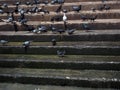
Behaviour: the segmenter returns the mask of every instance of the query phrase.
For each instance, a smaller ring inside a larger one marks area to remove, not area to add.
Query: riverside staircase
[[[66,0],[62,8],[67,10],[66,16],[68,17],[67,22],[67,27],[70,29],[76,29],[76,31],[71,35],[68,34],[67,31],[61,34],[57,33],[53,33],[48,27],[48,31],[44,33],[38,33],[28,32],[25,27],[18,23],[17,22],[19,31],[15,32],[12,24],[1,21],[0,24],[0,40],[4,39],[10,42],[6,45],[0,45],[0,86],[4,85],[14,84],[16,83],[26,85],[51,85],[62,86],[62,87],[66,86],[83,87],[83,90],[90,90],[85,88],[90,88],[94,90],[96,88],[102,88],[116,89],[120,89],[120,0],[107,0],[104,2],[100,0]],[[50,21],[52,17],[57,16],[63,17],[63,13],[61,12],[57,14],[55,11],[60,4],[51,5],[49,0],[49,2],[47,5],[43,4],[38,5],[39,7],[44,6],[50,13],[44,15],[40,13],[34,14],[25,14],[25,16],[28,20],[27,24],[36,27],[41,24],[49,27],[50,24],[54,24],[55,27],[62,29],[64,29],[64,21],[55,21],[54,23]],[[89,20],[84,21],[80,18],[80,14],[89,16],[94,15],[98,15],[97,19],[93,22]],[[13,10],[16,6],[12,4],[18,0],[0,0],[0,3],[8,3],[8,9]],[[30,46],[28,49],[27,54],[24,50],[22,43],[28,40],[32,41]],[[104,11],[97,10],[98,6],[104,5],[103,3],[111,7],[111,10],[102,10]],[[74,6],[82,5],[82,9],[78,12],[72,11],[72,6],[76,5]],[[59,57],[57,54],[57,50],[65,50],[66,52],[64,57]],[[20,8],[24,8],[26,9],[34,6],[28,6],[24,5],[26,0],[20,0],[21,2]],[[86,32],[83,27],[82,24],[87,24],[90,28],[90,30]],[[52,46],[51,39],[56,39],[58,45]],[[7,14],[0,14],[0,19],[7,19]],[[15,21],[21,15],[15,14]],[[96,8],[95,13],[90,9],[94,7]],[[0,90],[5,90],[0,87]]]

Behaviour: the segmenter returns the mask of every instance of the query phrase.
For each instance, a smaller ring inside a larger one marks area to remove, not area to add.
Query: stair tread
[[[120,19],[96,19],[95,22],[92,23],[120,23]],[[68,24],[74,24],[87,23],[91,23],[93,22],[79,20],[67,20]],[[42,25],[42,23],[47,24],[52,24],[52,22],[46,21],[46,22],[32,21],[28,21],[28,24],[37,25],[41,23]],[[55,22],[55,24],[63,24],[62,20],[61,22]]]
[[[112,24],[116,23],[120,23],[120,19],[96,19],[95,22],[86,21],[78,20],[67,20],[67,23],[70,24],[76,24],[89,23],[94,23],[92,24],[97,23],[109,23],[107,24],[112,23]],[[52,24],[52,22],[50,21],[41,21],[43,22],[37,21],[28,21],[27,24],[32,25],[37,25],[44,24],[44,25],[48,24]],[[1,22],[0,21],[0,25],[8,25],[6,24],[11,25],[13,25],[11,23]],[[58,21],[60,22],[56,22],[53,24],[63,24],[63,21]],[[18,23],[18,25],[22,25],[20,24]]]
[[[120,12],[120,10],[118,9],[112,9],[107,12],[105,11],[100,12],[102,11],[100,11],[92,12],[91,10],[81,11],[80,13],[76,13],[72,11],[65,14],[68,15],[75,15],[88,14],[105,14],[103,13],[108,14],[116,13],[119,14]],[[37,16],[41,16],[41,14],[39,13],[34,13],[36,14],[31,15],[33,14],[26,14],[24,15],[33,17],[34,15],[34,17]],[[49,15],[58,15],[58,14],[54,13],[56,12],[51,11]],[[0,18],[1,17],[5,16],[6,18],[7,14],[0,14]],[[20,16],[20,14],[14,14],[14,16]],[[63,15],[63,13],[59,13],[60,16],[61,15]]]
[[[12,83],[0,83],[0,89],[3,90],[36,90],[34,89],[41,90],[115,90],[117,89],[113,89],[101,88],[91,88],[85,87],[87,88],[83,87],[78,87],[72,86],[74,87],[70,86],[57,86],[51,85],[53,86],[49,85],[38,85],[26,84]]]
[[[74,34],[73,35],[111,35],[120,34],[120,30],[118,29],[119,30],[115,29],[111,30],[107,29],[109,30],[91,30],[87,32],[85,30],[81,30],[80,32],[80,30],[76,30]],[[20,36],[18,35],[23,36],[39,36],[40,34],[40,36],[44,35],[42,36],[47,35],[45,36],[54,35],[52,36],[61,35],[57,33],[58,34],[54,34],[50,31],[46,32],[47,33],[37,34],[31,33],[27,31],[20,31],[16,32],[12,31],[0,31],[0,34],[1,36],[4,35],[8,36],[6,35],[11,36],[18,36],[16,35]],[[66,34],[68,33],[62,33],[64,34],[60,34],[64,36],[64,35],[71,36],[73,36],[71,35]]]
[[[113,24],[120,23],[120,19],[96,19],[95,22],[86,21],[78,20],[67,20],[67,23],[70,24],[82,24],[83,23],[94,24],[98,23],[99,24],[103,23],[104,24]],[[41,21],[43,22],[37,21],[28,21],[27,24],[30,25],[36,25],[45,24],[43,25],[54,24],[50,21]],[[3,25],[13,25],[11,23],[1,22],[0,21],[0,26]],[[63,21],[59,21],[61,22],[55,22],[54,25],[59,24],[63,24]],[[16,23],[19,25],[20,25],[22,24]]]
[[[114,56],[110,55],[112,56],[106,55],[108,56],[96,55],[66,55],[65,57],[61,58],[56,55],[31,55],[15,54],[0,54],[0,61],[7,62],[12,61],[10,62],[14,61],[19,62],[25,62],[23,61],[28,62],[51,62],[55,63],[53,62],[64,63],[70,62],[75,63],[112,63],[110,64],[114,63],[119,64],[120,62],[120,56]]]
[[[64,5],[65,6],[78,5],[88,5],[93,4],[91,5],[98,4],[102,4],[101,1],[95,1],[97,2],[93,1],[89,2],[91,1],[84,2],[86,1],[82,2],[78,1],[80,2],[74,2],[70,3],[72,2],[68,3],[70,2],[65,2]],[[40,6],[43,5],[48,7],[51,6],[51,7],[54,6],[59,6],[59,4],[56,4],[52,5],[49,3],[48,5],[40,4]],[[107,1],[106,4],[116,4],[116,1]],[[15,5],[10,5],[7,7],[15,7]],[[19,5],[22,7],[27,7],[29,6],[23,5]],[[118,5],[120,2],[120,1],[117,1]],[[32,7],[31,5],[30,7]],[[39,6],[39,5],[38,4],[38,6]]]
[[[2,76],[6,75],[5,76],[9,75],[7,76],[20,77],[18,76],[22,77],[20,76],[27,77],[41,77],[56,78],[62,78],[69,79],[67,78],[72,79],[81,80],[81,79],[85,80],[83,79],[92,80],[99,80],[97,81],[101,80],[110,81],[108,80],[113,81],[120,81],[120,72],[118,71],[114,71],[98,70],[70,70],[56,69],[58,70],[54,69],[35,69],[19,68],[11,68],[13,69],[5,68],[1,68],[0,71],[0,73],[1,71],[0,76],[4,75]]]
[[[72,46],[77,46],[75,47],[80,46],[120,46],[120,41],[115,42],[111,41],[112,42],[109,41],[105,41],[107,42],[103,41],[102,42],[100,41],[93,42],[91,41],[92,42],[88,41],[83,41],[85,42],[81,41],[75,42],[76,41],[72,42],[68,42],[70,41],[64,42],[60,42],[58,41],[56,46],[53,47],[57,47],[62,46],[64,47],[69,46],[67,47]],[[30,46],[49,46],[47,47],[52,46],[51,40],[50,42],[35,42],[33,41]],[[9,46],[22,46],[23,42],[10,42],[6,45]],[[0,46],[1,46],[1,45],[0,44]]]
[[[62,7],[69,11],[66,15],[68,16],[67,25],[70,28],[76,28],[76,30],[73,34],[69,35],[67,31],[62,34],[57,33],[55,34],[48,29],[48,32],[44,33],[37,34],[30,32],[24,30],[28,29],[24,27],[17,21],[18,28],[18,32],[10,31],[14,29],[13,24],[4,22],[7,18],[7,14],[0,14],[0,18],[4,20],[3,21],[0,19],[0,29],[1,27],[0,35],[0,39],[4,39],[10,42],[5,46],[0,44],[0,89],[4,90],[4,86],[11,88],[18,87],[16,86],[20,85],[15,83],[33,84],[28,88],[32,88],[36,90],[33,85],[34,84],[57,85],[61,85],[65,86],[69,85],[73,86],[94,87],[99,87],[103,90],[104,87],[109,88],[120,88],[120,71],[119,67],[120,63],[120,26],[119,28],[120,20],[119,16],[120,12],[120,1],[116,0],[106,0],[104,3],[100,0],[85,0],[87,1],[81,0],[66,0]],[[38,4],[37,7],[45,6],[45,9],[50,11],[50,14],[41,15],[43,13],[32,14],[34,15],[25,14],[28,20],[27,24],[35,26],[42,24],[47,26],[53,24],[61,29],[65,27],[63,21],[53,23],[49,20],[55,15],[63,15],[63,13],[61,12],[57,14],[54,12],[60,4],[51,5],[49,0],[49,5],[42,4]],[[80,14],[98,15],[98,18],[93,22],[89,20],[84,21],[80,19]],[[111,9],[107,11],[107,10],[92,12],[91,7],[96,8],[104,4],[105,4],[111,7]],[[8,2],[8,9],[6,8],[4,9],[5,11],[15,9],[16,5],[11,5],[16,1],[5,0],[1,0],[0,2],[1,4]],[[23,40],[29,40],[32,39],[33,41],[30,46],[31,47],[25,48],[23,46]],[[78,13],[74,12],[71,7],[74,6],[82,5],[82,10]],[[30,6],[24,4],[25,0],[19,0],[23,3],[18,7],[26,9],[34,7],[36,5]],[[66,51],[64,58],[57,55],[57,51],[62,49]],[[90,26],[90,30],[85,31],[82,25],[84,22]],[[52,42],[50,41],[53,37],[57,40],[57,46],[52,46]],[[92,90],[88,88],[77,88],[76,90],[81,90],[79,89],[88,90]],[[19,89],[24,86],[24,90],[26,85],[21,84]],[[15,14],[15,21],[18,16],[20,16],[19,14]],[[41,17],[45,15],[47,17]],[[13,90],[15,89],[10,89]]]

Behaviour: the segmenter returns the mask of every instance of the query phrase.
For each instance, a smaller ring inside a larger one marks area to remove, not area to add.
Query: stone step
[[[119,62],[120,56],[103,56],[99,55],[101,56],[95,55],[97,56],[89,55],[66,55],[66,56],[62,58],[57,56],[58,55],[25,55],[21,54],[23,55],[11,54],[0,54],[0,67],[3,68],[33,68],[50,69],[63,69],[84,70],[108,70],[112,71],[110,70],[120,71],[120,60]]]
[[[65,0],[65,3],[70,3],[79,2],[83,3],[81,2],[101,2],[102,4],[101,0],[85,0],[87,1],[81,0]],[[13,4],[19,0],[11,0],[13,1],[9,0],[2,0],[0,1],[3,5],[3,3],[12,4]],[[117,0],[108,0],[110,1],[105,1],[105,3],[112,1],[116,1],[116,3],[120,1]],[[26,1],[24,0],[20,0],[21,4],[24,4]],[[27,0],[30,2],[34,1],[32,0]],[[52,0],[48,0],[50,4],[51,1]],[[41,0],[39,1],[43,1],[45,0]]]
[[[98,30],[113,29],[120,29],[120,19],[98,19],[94,22],[89,21],[75,20],[69,20],[66,22],[67,28],[73,29],[74,28],[78,30],[84,30],[83,25],[85,23],[87,24],[91,31],[92,30]],[[48,21],[41,21],[43,22],[37,21],[28,21],[27,24],[29,25],[33,25],[31,26],[38,27],[36,26],[43,24],[41,25],[45,25],[48,29],[49,30],[50,30],[49,28],[50,24],[54,24],[52,22]],[[10,23],[0,22],[0,31],[13,31],[14,29],[13,24]],[[58,22],[55,22],[54,25],[56,27],[59,29],[63,29],[65,28],[64,26],[64,22],[62,21]],[[17,23],[18,30],[21,31],[26,31],[26,28],[22,25],[19,23]]]
[[[56,46],[120,46],[120,41],[95,41],[97,42],[93,41],[60,41],[56,40]],[[50,42],[44,42],[46,41],[42,42],[34,42],[34,41],[33,39],[30,45],[33,46],[52,46],[52,40],[48,41]],[[20,41],[22,42],[14,42],[8,41],[10,42],[6,45],[9,46],[22,46],[23,42],[23,40]],[[0,46],[2,46],[1,44]]]
[[[44,54],[49,55],[57,55],[57,50],[64,50],[66,51],[66,55],[120,55],[120,46],[113,46],[109,45],[108,47],[108,45],[102,46],[101,45],[97,46],[90,45],[84,46],[85,45],[81,46],[77,45],[79,46],[29,46],[31,47],[27,48],[27,50],[22,46],[0,46],[0,53],[3,54],[39,54],[46,55]]]
[[[69,86],[90,87],[90,90],[94,88],[101,88],[101,90],[105,90],[103,88],[120,89],[120,60],[119,62],[120,56],[120,15],[119,11],[120,7],[120,1],[116,0],[115,1],[111,0],[104,2],[112,9],[108,11],[102,10],[104,11],[98,11],[94,12],[90,11],[92,7],[98,8],[97,7],[104,4],[99,0],[66,0],[62,7],[69,11],[67,14],[68,18],[67,25],[69,29],[74,28],[78,29],[73,33],[75,34],[70,35],[66,32],[62,34],[56,33],[52,33],[49,28],[49,24],[54,24],[49,20],[55,15],[64,15],[61,12],[57,14],[54,12],[60,4],[51,5],[51,4],[46,5],[42,4],[38,5],[40,7],[45,5],[45,9],[49,10],[51,14],[45,14],[43,18],[41,13],[31,15],[26,14],[27,19],[29,20],[27,24],[35,26],[42,24],[48,26],[48,32],[36,34],[31,32],[28,32],[25,27],[21,25],[17,22],[19,31],[15,32],[12,24],[0,21],[0,40],[3,39],[7,40],[10,42],[4,46],[0,45],[0,90],[4,82],[16,85],[18,83],[33,85],[37,84],[42,85],[50,85]],[[98,14],[98,19],[94,22],[88,21],[84,21],[80,20],[79,15],[81,14],[94,15]],[[10,10],[14,10],[15,5],[11,5],[16,1],[4,0],[0,1],[1,4],[5,2],[10,4],[8,9],[4,9],[5,11]],[[82,5],[82,10],[78,13],[72,11],[72,5]],[[26,49],[22,46],[23,41],[27,40],[32,40],[31,46]],[[63,21],[55,22],[54,25],[59,29],[64,29]],[[66,52],[65,57],[59,57],[57,54],[57,50],[65,50]],[[83,29],[82,24],[85,23],[89,25],[91,29],[88,32]],[[23,8],[27,9],[35,6],[28,6],[22,5],[26,0],[19,0],[23,2],[22,3],[19,8]],[[56,46],[52,46],[51,40],[54,38],[58,41]],[[7,19],[6,14],[0,14],[0,18]],[[20,88],[15,90],[25,90],[29,88],[24,87],[24,89]],[[18,18],[19,14],[17,16],[15,13],[15,19]],[[31,87],[32,90],[37,89],[32,86]],[[82,88],[84,90],[89,90],[89,88]],[[81,90],[81,88],[76,89]],[[4,89],[7,90],[7,88]],[[15,89],[10,89],[13,90]],[[58,90],[60,89],[55,89]]]
[[[94,70],[73,70],[53,69],[33,69],[17,68],[12,69],[6,68],[1,68],[0,71],[0,82],[5,82],[18,83],[31,84],[48,85],[54,85],[71,86],[76,86],[89,87],[106,88],[120,88],[120,72],[118,71],[110,71],[102,70],[104,71]]]
[[[104,4],[100,2],[75,2],[73,3],[64,3],[62,8],[68,10],[68,11],[72,11],[72,7],[73,5],[77,6],[78,5],[82,5],[82,10],[80,11],[85,10],[91,10],[92,7],[93,9],[93,7],[97,9],[98,11],[98,7]],[[107,5],[111,7],[111,9],[120,9],[120,5],[119,7],[120,2],[118,0],[117,4],[116,1],[110,1],[105,3],[107,4]],[[44,8],[51,12],[52,11],[56,11],[56,9],[57,9],[59,5],[54,5],[48,4],[50,5],[43,5],[42,6],[45,6]],[[7,9],[4,9],[4,11],[11,10],[9,11],[13,10],[12,11],[15,9],[15,5],[9,5]],[[20,5],[20,7],[25,9],[25,10],[35,7],[33,6]],[[40,6],[39,4],[38,7],[41,7],[41,4]]]
[[[97,19],[120,19],[120,10],[116,9],[117,10],[113,9],[108,12],[104,11],[103,12],[99,11],[94,12],[90,11],[81,11],[81,13],[70,12],[69,11],[66,15],[69,21],[70,20],[81,20],[80,15],[84,15],[88,17],[91,17],[93,14],[93,16],[97,15],[98,16]],[[62,18],[63,17],[63,13],[59,13],[59,15],[54,12],[50,12],[50,13],[48,16],[47,14],[43,16],[42,15],[41,13],[37,14],[26,14],[25,17],[28,21],[32,21],[30,20],[35,21],[50,21],[52,17],[58,16],[58,17]],[[8,19],[7,14],[4,14],[0,15],[0,17],[3,19],[7,19],[7,17]],[[20,14],[14,14],[15,21],[18,21],[18,19],[20,16]]]
[[[115,89],[111,88],[113,89],[105,88],[89,88],[81,87],[67,86],[57,86],[51,85],[53,86],[49,85],[37,85],[25,84],[11,83],[0,83],[0,87],[1,85],[0,89],[3,90],[28,90],[26,89],[31,90],[117,90]]]
[[[27,31],[20,31],[16,32],[12,31],[1,31],[0,34],[0,39],[4,39],[9,41],[10,42],[19,42],[29,40],[33,40],[35,42],[39,42],[41,41],[46,42],[50,42],[54,37],[58,42],[63,41],[120,41],[120,30],[90,30],[89,32],[76,30],[72,35],[68,35],[66,32],[62,34],[57,33],[55,34],[54,34],[50,31],[49,31],[45,33],[37,34],[31,33]]]

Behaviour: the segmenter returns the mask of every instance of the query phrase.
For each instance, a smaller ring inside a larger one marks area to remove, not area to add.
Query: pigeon
[[[4,10],[0,9],[0,14],[4,14]]]
[[[112,8],[110,6],[104,5],[104,9],[106,10],[110,10]]]
[[[14,23],[13,21],[13,26],[16,33],[18,30],[18,26],[15,21]]]
[[[40,4],[40,1],[38,0],[34,0],[33,3],[37,5],[38,4]]]
[[[91,8],[92,12],[95,12],[97,10],[94,8],[95,7]]]
[[[55,12],[58,13],[62,10],[62,3],[57,9]]]
[[[55,16],[51,18],[51,22],[58,21],[56,22],[61,21],[62,21],[62,17],[60,16]]]
[[[57,32],[59,32],[61,34],[65,32],[65,30],[63,29],[58,29]]]
[[[73,34],[75,31],[75,29],[68,29],[67,32],[69,35]]]
[[[63,21],[66,22],[67,21],[67,17],[65,13],[64,13],[63,17]]]
[[[50,29],[54,34],[56,32],[57,28],[53,26],[53,24],[50,25]]]
[[[13,17],[12,16],[8,16],[8,20],[7,18],[6,23],[13,22]]]
[[[27,31],[31,32],[35,29],[32,24],[32,26],[31,26],[27,24],[24,24],[24,28],[25,27]]]
[[[31,45],[29,44],[33,41],[25,41],[23,44],[23,46],[28,47]]]
[[[65,9],[62,10],[63,13],[67,13],[68,11]]]
[[[3,46],[7,44],[9,42],[5,40],[0,40],[0,44],[4,45]]]
[[[38,26],[38,31],[41,32],[47,32],[47,27],[43,25],[39,25],[41,26]]]
[[[98,10],[101,11],[105,10],[104,9],[104,5],[100,5],[102,6],[98,6]]]
[[[65,57],[63,56],[67,53],[66,52],[65,50],[57,50],[57,55],[60,57]]]
[[[94,16],[90,16],[89,18],[91,21],[95,21],[93,20],[97,19],[98,16],[96,15],[92,15]]]
[[[54,4],[58,2],[56,0],[52,0],[51,3],[52,4]]]
[[[81,9],[81,5],[77,6],[72,6],[73,11],[75,11],[79,12]]]
[[[29,47],[31,42],[33,41],[26,41],[22,44],[24,47],[25,53],[27,53]]]
[[[66,1],[64,0],[52,0],[51,3],[52,4],[57,4],[55,3],[59,4],[62,4]]]
[[[26,19],[22,19],[21,21],[20,19],[20,24],[25,25],[23,24],[27,23],[28,20]]]
[[[56,44],[56,39],[52,39],[52,45],[55,46]]]
[[[14,4],[18,6],[22,3],[18,1]]]
[[[5,8],[9,7],[8,6],[8,4],[7,3],[3,3],[2,7]]]
[[[36,29],[32,30],[32,32],[36,34],[40,31],[38,29]]]
[[[89,28],[88,24],[83,23],[83,27],[85,31],[86,30],[87,33],[89,29],[90,31],[90,26]]]
[[[24,3],[27,5],[27,6],[32,4],[28,1]]]
[[[25,11],[22,7],[22,9],[19,9],[19,13],[22,15],[26,14],[25,13]]]
[[[17,4],[14,11],[17,15],[19,11],[18,6]]]
[[[58,5],[59,4],[62,4],[66,1],[64,0],[57,0]]]
[[[45,2],[45,0],[40,3],[42,3],[46,5],[50,2],[47,0]]]
[[[103,4],[106,0],[101,0]]]
[[[66,20],[67,22],[67,17],[65,13],[64,13],[63,17],[64,27],[65,31],[67,28],[67,23]]]
[[[49,14],[50,12],[49,11],[45,9],[46,10],[43,10],[41,11],[45,13],[43,14]]]
[[[37,13],[38,9],[38,7],[36,6],[32,8],[31,11],[33,13]]]
[[[80,17],[83,21],[88,20],[88,17],[84,15],[80,15]]]

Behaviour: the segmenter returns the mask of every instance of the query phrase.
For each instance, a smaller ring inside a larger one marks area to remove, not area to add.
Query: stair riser
[[[6,1],[4,0],[0,2],[4,3],[13,4],[14,3],[18,1],[19,0],[11,0],[13,1],[8,0]],[[79,1],[84,2],[84,0],[67,0],[64,2],[70,2],[68,3],[72,2],[70,3],[77,2],[81,2]],[[26,1],[25,0],[21,0],[21,2],[23,5]],[[30,2],[32,2],[32,0],[27,0]],[[50,4],[50,2],[52,0],[48,0]],[[45,0],[40,0],[43,1]],[[88,1],[90,0],[85,0]],[[91,1],[92,1],[93,0],[91,0]],[[96,1],[97,1],[98,0],[96,0]]]
[[[91,8],[95,7],[96,9],[97,10],[98,10],[98,6],[99,6],[103,5],[101,3],[99,4],[90,4],[82,5],[81,3],[82,7],[81,11],[87,10],[91,10]],[[109,3],[111,4],[106,4],[112,8],[110,9],[119,9],[120,7],[117,3],[112,4],[114,3]],[[78,5],[74,4],[72,5],[66,6],[68,5],[64,6],[63,5],[63,9],[65,9],[69,11],[70,11],[74,10],[72,8],[73,5],[77,6]],[[51,7],[46,7],[44,8],[50,11],[56,11],[56,10],[58,6],[54,6],[54,5]],[[117,6],[116,7],[116,5],[117,5]]]
[[[92,14],[86,13],[82,13],[82,15],[92,16],[92,15],[96,16],[94,15],[98,15],[97,19],[120,19],[120,16],[119,18],[120,14],[120,13],[96,13],[98,14],[94,13],[90,13]],[[36,16],[28,15],[25,16],[28,21],[44,21],[42,20],[47,21],[51,21],[51,18],[55,16],[56,15],[45,15],[44,18],[41,14],[39,15],[34,15]],[[81,14],[67,14],[68,21],[69,20],[81,20],[80,15]],[[18,15],[14,17],[16,22],[17,20],[18,22],[18,18],[21,16],[19,15]],[[6,15],[2,16],[4,15],[0,16],[2,19],[7,19],[7,16]],[[63,15],[62,14],[58,16],[60,16],[62,19]]]
[[[90,30],[104,30],[107,29],[105,30],[110,29],[120,29],[120,23],[119,22],[115,23],[96,23],[92,22],[94,23],[88,23],[88,25],[90,28]],[[68,28],[73,29],[74,28],[78,30],[84,30],[83,25],[82,24],[87,22],[78,23],[72,23],[72,24],[68,22],[67,27]],[[13,25],[7,24],[9,25],[5,24],[7,25],[1,25],[0,27],[0,31],[14,31],[14,29]],[[59,24],[58,24],[53,25],[59,29],[64,29],[64,24],[62,22]],[[26,27],[25,27],[22,25],[18,25],[18,31],[27,31]],[[36,27],[41,24],[39,23],[41,22],[37,23],[37,25],[34,25],[32,24],[34,23],[29,23],[29,25],[32,25],[35,27]],[[47,23],[46,23],[45,27],[46,25],[49,31],[50,30],[49,26],[51,25]],[[81,20],[79,21],[81,22]]]
[[[119,34],[111,35],[103,34],[105,35],[92,35],[94,34],[90,35],[61,35],[63,36],[59,35],[53,35],[55,36],[49,35],[41,35],[43,34],[39,35],[40,34],[36,35],[31,35],[29,36],[25,35],[27,36],[23,35],[12,35],[14,36],[8,35],[2,35],[1,34],[0,39],[4,39],[9,41],[12,42],[19,42],[23,41],[32,40],[36,42],[42,41],[45,42],[50,42],[51,44],[51,40],[54,38],[58,41],[120,41],[120,35]]]
[[[76,62],[71,63],[61,62],[62,63],[58,62],[37,62],[23,61],[24,62],[18,61],[13,61],[15,60],[11,61],[6,61],[2,60],[2,62],[0,59],[0,67],[3,68],[33,68],[48,69],[67,69],[84,70],[88,69],[86,70],[114,70],[119,71],[120,69],[120,63],[113,63],[115,62],[111,63],[83,63],[85,62],[81,63],[74,63]]]
[[[116,81],[106,81],[102,80],[104,81],[98,80],[87,80],[81,79],[83,80],[70,79],[60,78],[52,77],[52,78],[48,76],[49,77],[44,78],[46,77],[41,78],[43,77],[34,77],[34,76],[32,77],[18,76],[19,75],[15,76],[9,76],[5,75],[4,77],[4,75],[0,75],[0,82],[4,83],[2,82],[16,83],[31,84],[47,85],[54,85],[69,86],[74,86],[87,87],[102,88],[120,88],[120,82],[118,81],[114,82]]]
[[[11,47],[7,46],[9,47],[0,47],[0,53],[3,54],[24,54],[22,53],[31,54],[42,54],[46,55],[44,54],[49,55],[54,54],[56,55],[57,50],[61,49],[65,50],[67,55],[120,55],[120,47],[110,47],[112,48],[106,47],[107,48],[97,47],[96,48],[94,47],[95,48],[90,47],[86,48],[88,47],[74,48],[76,47],[72,48],[74,47],[70,48],[72,47],[46,47],[48,46],[44,47],[29,47],[26,53],[23,47]]]
[[[81,0],[65,0],[65,2],[73,3],[74,2],[86,2],[95,1],[93,2],[98,1],[102,1],[100,0],[85,0],[87,1]],[[4,3],[13,4],[19,0],[11,0],[13,1],[9,0],[1,0],[1,3]],[[24,0],[20,0],[23,5],[26,1]],[[30,2],[34,0],[26,0]],[[51,1],[52,0],[48,0],[50,4]],[[45,0],[41,0],[39,1],[43,1]],[[108,1],[112,1],[114,0],[110,0]]]
[[[0,82],[3,83],[19,83],[26,84],[47,85],[51,85],[72,86],[84,87],[95,88],[103,88],[120,89],[119,70],[120,72],[120,63],[113,62],[109,63],[105,62],[106,63],[101,63],[101,61],[95,63],[91,61],[78,63],[78,62],[67,62],[61,61],[61,62],[58,60],[54,60],[57,62],[52,62],[53,60],[52,61],[48,60],[48,62],[37,60],[39,61],[29,60],[23,60],[19,61],[18,58],[16,61],[12,60],[13,61],[7,61],[3,59],[4,60],[0,60],[0,69],[1,67]],[[13,32],[12,35],[1,35],[2,33],[4,34],[8,34],[4,32],[0,32],[0,39],[4,39],[9,41],[10,42],[14,41],[15,42],[21,42],[21,46],[11,46],[2,46],[0,43],[0,54],[5,54],[34,55],[34,54],[39,55],[49,55],[53,55],[57,56],[57,50],[61,50],[61,49],[66,51],[65,58],[68,55],[105,55],[120,56],[120,46],[118,46],[119,43],[112,46],[112,42],[109,46],[108,42],[104,47],[104,43],[101,44],[96,46],[92,46],[92,44],[86,45],[86,44],[82,46],[82,43],[81,45],[61,46],[33,46],[31,43],[31,46],[27,48],[27,51],[24,50],[26,49],[22,46],[22,42],[27,40],[31,40],[39,42],[39,41],[43,41],[50,42],[52,45],[51,41],[54,37],[57,41],[120,41],[120,39],[119,30],[117,34],[117,32],[120,28],[120,22],[116,20],[114,23],[114,20],[109,22],[105,21],[100,22],[96,20],[95,22],[82,22],[79,15],[81,14],[81,10],[79,13],[75,12],[74,14],[69,14],[68,16],[68,20],[80,20],[78,23],[74,21],[73,22],[68,22],[67,27],[71,29],[72,28],[76,28],[74,29],[81,30],[78,34],[77,31],[72,35],[67,35],[66,33],[59,35],[61,34],[56,34],[52,35],[48,33],[43,34],[23,33],[23,35],[18,34],[20,33],[15,33]],[[91,10],[92,7],[97,7],[102,4],[101,2],[98,4],[94,4],[95,1],[100,1],[102,0],[66,0],[66,2],[71,3],[71,5],[64,5],[63,3],[63,8],[67,9],[68,11],[72,11],[72,4],[77,6],[77,3],[73,3],[75,2],[79,2],[78,5],[81,2],[86,2],[82,7],[82,11],[87,10]],[[47,13],[44,18],[43,16],[42,18],[41,14],[34,16],[26,16],[26,18],[30,21],[40,21],[36,24],[37,23],[32,22],[28,22],[28,24],[32,25],[34,23],[34,27],[41,24],[41,23],[46,25],[47,27],[51,24],[46,22],[46,21],[50,21],[51,17],[55,16],[51,13],[48,15]],[[109,11],[105,11],[104,9],[103,13],[99,13],[98,19],[120,19],[120,13],[116,11],[116,13]],[[0,27],[0,31],[10,31],[14,31],[14,27],[12,25],[8,24],[1,23]],[[119,11],[120,7],[119,3],[114,3],[116,2],[112,3],[106,4],[112,8],[110,9],[116,9]],[[45,6],[45,10],[46,9],[50,11],[55,11],[58,7],[60,5],[55,5],[51,6]],[[90,28],[91,26],[91,31],[87,32],[83,29],[82,23],[89,23]],[[64,29],[63,21],[59,23],[55,23],[55,27],[56,27]],[[15,3],[16,0],[10,1],[12,0],[7,0],[3,1],[0,1],[2,3],[6,2],[7,3],[11,4]],[[26,31],[27,29],[23,26],[18,25],[18,30],[21,31]],[[6,8],[5,11],[11,10],[14,10],[15,7],[11,7],[7,10]],[[6,19],[8,17],[0,15],[0,18]],[[113,33],[109,32],[105,34],[108,29],[110,31],[114,29]],[[81,73],[80,70],[88,70],[88,71]],[[59,57],[60,60],[64,60],[64,57]],[[26,2],[26,0],[20,0],[18,1],[22,1],[22,3]],[[17,20],[18,16],[17,17],[16,15],[15,20]],[[96,30],[101,30],[101,31],[100,33]],[[103,32],[102,31],[106,29],[105,33]],[[49,70],[47,69],[56,69],[54,70]],[[97,57],[97,61],[101,59],[100,58],[98,59]],[[44,71],[44,68],[45,69],[49,71]],[[97,13],[91,13],[95,15]],[[78,70],[80,72],[78,72],[74,70]],[[64,74],[64,76],[62,72],[66,72]],[[102,76],[100,76],[100,73],[102,73]],[[61,69],[59,73],[58,70]],[[75,71],[73,72],[73,74],[71,70]],[[27,0],[30,1],[34,1],[32,0]],[[113,60],[114,56],[113,58],[110,60]],[[24,9],[28,9],[28,6],[27,8]],[[89,14],[88,11],[87,14]],[[19,58],[21,58],[20,55]],[[89,2],[88,4],[87,1]],[[29,6],[32,7],[34,6]],[[97,31],[92,31],[95,30]]]
[[[91,10],[91,8],[95,7],[96,9],[97,10],[98,10],[98,6],[101,6],[103,4],[101,3],[97,4],[93,4],[95,5],[91,4],[82,5],[82,7],[81,11],[87,10]],[[120,5],[117,3],[113,3],[115,4],[111,3],[106,4],[112,8],[110,9],[120,9]],[[47,9],[49,11],[56,11],[56,9],[57,9],[59,5],[54,5],[52,6],[46,6],[45,9]],[[73,5],[78,6],[75,4],[71,5],[63,5],[63,7],[62,8],[67,10],[68,11],[72,11],[72,7]],[[11,11],[12,9],[12,11],[15,10],[15,7],[9,7],[8,9],[4,9],[5,12],[9,10]],[[35,6],[31,6],[29,7],[24,7],[25,10],[29,9]],[[21,7],[23,7],[22,5]],[[110,12],[109,10],[108,12]]]

